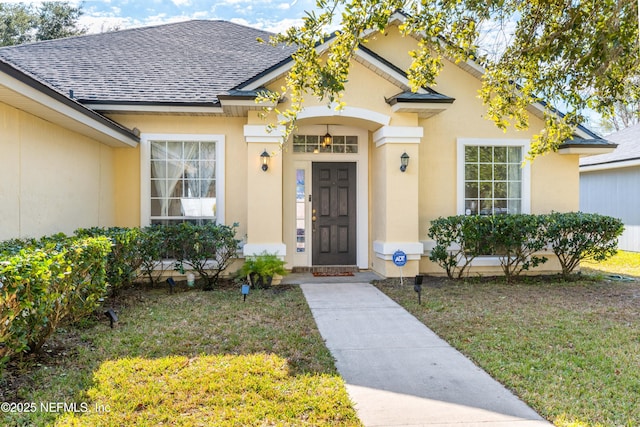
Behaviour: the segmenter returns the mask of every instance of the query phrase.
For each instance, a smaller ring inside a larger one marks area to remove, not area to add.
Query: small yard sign
[[[403,284],[403,280],[402,267],[406,264],[407,260],[407,258],[406,253],[400,250],[397,250],[393,255],[392,259],[395,265],[400,268],[400,282],[402,286]]]
[[[393,253],[393,261],[395,265],[399,267],[403,267],[406,264],[407,260],[406,253],[400,250],[397,251]]]

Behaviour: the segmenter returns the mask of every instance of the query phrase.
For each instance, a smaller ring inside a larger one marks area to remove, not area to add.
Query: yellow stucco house
[[[284,257],[289,268],[347,264],[393,277],[400,274],[390,258],[399,249],[408,255],[403,275],[441,271],[427,259],[433,243],[426,238],[431,219],[455,214],[538,213],[579,209],[579,155],[611,151],[604,140],[581,126],[574,139],[556,152],[520,167],[532,137],[542,126],[540,106],[531,106],[531,131],[503,133],[483,117],[484,108],[477,95],[483,70],[475,63],[447,63],[435,86],[411,94],[405,73],[416,39],[401,37],[397,29],[404,16],[395,14],[385,35],[370,37],[370,42],[357,52],[344,98],[348,106],[339,111],[311,102],[299,116],[299,131],[280,151],[281,132],[268,132],[255,100],[258,90],[280,87],[291,64],[291,50],[257,43],[256,38],[269,38],[265,32],[224,21],[193,21],[0,48],[0,239],[38,236],[93,226],[141,226],[187,220],[238,223],[245,256],[268,251]],[[478,168],[492,168],[492,181],[479,180]],[[477,269],[498,267],[492,260],[478,260]]]

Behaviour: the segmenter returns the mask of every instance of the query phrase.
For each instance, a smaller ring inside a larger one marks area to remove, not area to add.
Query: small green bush
[[[230,226],[212,223],[197,225],[186,222],[170,227],[168,233],[171,237],[168,243],[176,259],[176,269],[184,272],[184,265],[194,270],[204,279],[204,290],[212,290],[217,283],[222,272],[227,269],[236,257],[239,246],[239,240],[235,238],[237,225]]]
[[[552,250],[558,258],[562,267],[562,274],[565,278],[569,276],[579,264],[583,260],[603,261],[616,254],[618,238],[625,229],[621,220],[613,217],[597,214],[577,212],[573,213],[554,213],[544,216],[544,221],[546,225],[546,237]]]
[[[152,285],[157,284],[160,277],[164,274],[165,270],[163,261],[166,255],[167,249],[169,245],[169,238],[167,232],[168,228],[163,226],[153,225],[142,229],[139,241],[139,253],[141,258],[140,271],[140,275],[146,278],[148,283]]]
[[[493,225],[489,239],[495,255],[499,257],[502,270],[508,282],[512,277],[517,276],[523,271],[539,265],[547,261],[546,257],[535,254],[545,248],[546,242],[545,238],[543,217],[535,215],[516,214],[487,217]]]
[[[443,268],[451,279],[460,278],[464,276],[474,258],[489,251],[488,244],[486,238],[490,233],[491,224],[486,216],[464,216],[460,215],[437,219],[431,222],[431,226],[428,232],[428,237],[436,241],[436,245],[432,250],[429,258]]]
[[[269,288],[274,275],[285,275],[287,272],[284,267],[285,263],[278,255],[269,253],[265,251],[259,255],[247,257],[243,265],[238,272],[237,275],[243,278],[249,276],[252,285],[257,288]]]

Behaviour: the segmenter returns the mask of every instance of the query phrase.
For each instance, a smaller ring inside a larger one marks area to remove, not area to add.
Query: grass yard
[[[13,411],[0,412],[0,425],[148,426],[165,425],[195,426],[294,425],[361,425],[349,401],[342,379],[338,376],[331,356],[318,331],[299,287],[284,287],[252,292],[244,303],[238,289],[222,289],[211,292],[191,291],[169,295],[166,290],[131,290],[115,304],[120,323],[111,331],[105,316],[82,329],[63,329],[46,348],[44,354],[11,366],[0,376],[0,402],[14,402]]]
[[[380,281],[376,286],[406,308],[438,334],[508,387],[543,416],[558,426],[566,427],[625,426],[640,426],[640,281],[626,282],[605,280],[599,275],[572,282],[531,278],[507,285],[503,279],[454,281],[437,278],[425,278],[422,295],[422,305],[418,305],[412,283],[400,286],[398,282]],[[621,254],[619,260],[613,259],[607,265],[627,264],[636,269],[640,266],[640,254]],[[603,271],[613,274],[631,274],[629,269],[621,271],[607,267]],[[604,266],[592,266],[600,270]]]

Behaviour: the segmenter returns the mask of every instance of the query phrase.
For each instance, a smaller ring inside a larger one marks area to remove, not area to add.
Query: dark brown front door
[[[312,247],[313,251],[312,258],[313,265],[356,265],[356,163],[326,163],[314,162],[312,170],[313,181],[312,186]]]

